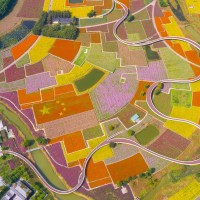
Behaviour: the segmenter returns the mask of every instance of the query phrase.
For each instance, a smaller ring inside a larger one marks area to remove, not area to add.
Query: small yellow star
[[[59,104],[61,102],[57,100],[56,103]]]
[[[66,111],[66,108],[63,108],[63,111]]]
[[[49,110],[51,109],[49,108],[48,108],[45,106],[44,105],[42,110],[39,111],[43,114],[41,115],[50,114]]]
[[[66,103],[61,103],[62,106],[66,105],[64,104]]]
[[[61,112],[58,114],[61,116],[64,114]]]

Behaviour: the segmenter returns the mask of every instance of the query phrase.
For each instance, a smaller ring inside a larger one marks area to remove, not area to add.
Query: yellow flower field
[[[172,117],[184,119],[190,120],[191,121],[197,123],[199,122],[200,114],[200,107],[194,107],[194,106],[190,108],[180,107],[173,107],[172,111],[170,115]],[[164,123],[165,127],[177,133],[186,138],[189,138],[191,135],[196,129],[196,127],[192,125],[180,122],[178,122],[169,120]]]
[[[94,9],[94,7],[92,6],[85,6],[75,7],[71,7],[64,5],[66,4],[66,0],[52,0],[52,5],[51,10],[57,11],[56,10],[62,11],[67,10],[68,10],[73,14],[71,15],[79,18],[83,18],[88,16],[87,15],[90,11]]]
[[[163,24],[164,27],[166,31],[169,36],[179,36],[184,37],[184,36],[181,30],[175,20],[173,16],[171,16],[170,19],[171,23],[165,24]],[[188,51],[192,49],[191,48],[189,44],[185,42],[178,41],[174,41],[174,43],[180,43],[184,51]]]
[[[43,8],[43,11],[48,12],[50,3],[51,0],[45,0]]]
[[[54,38],[50,38],[42,36],[38,41],[34,47],[33,45],[33,48],[29,51],[29,55],[31,63],[32,64],[36,63],[40,61],[48,55],[48,51],[50,50],[53,45],[55,41],[55,39]]]
[[[69,73],[65,74],[58,75],[56,76],[56,80],[58,85],[63,85],[71,83],[76,80],[82,77],[87,74],[91,69],[92,71],[93,65],[87,62],[85,62],[81,67],[77,66],[73,67],[73,68]]]
[[[107,145],[108,146],[103,147],[99,150],[93,155],[93,161],[96,162],[102,161],[106,159],[110,158],[114,156],[112,149]],[[106,136],[102,136],[104,137],[95,138],[91,140],[88,141],[88,143],[91,148],[92,149],[93,149],[97,146],[107,138]]]
[[[200,14],[200,0],[186,0],[186,5],[187,3],[188,10],[190,14]]]
[[[200,183],[196,180],[194,179],[192,182],[178,192],[167,200],[184,200],[182,199],[192,200],[196,199],[200,194]]]
[[[191,89],[193,92],[199,92],[200,90],[200,81],[196,81],[198,82],[190,83]]]

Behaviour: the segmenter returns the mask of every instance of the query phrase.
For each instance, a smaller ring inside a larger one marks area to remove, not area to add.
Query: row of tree
[[[0,0],[0,19],[1,19],[7,15],[12,9],[15,4],[16,4],[17,0]]]
[[[51,23],[53,18],[57,16],[57,17],[62,16],[66,16],[71,17],[71,13],[67,11],[62,12],[56,11],[52,11],[48,13],[47,12],[43,12],[40,17],[40,18],[36,23],[32,30],[35,35],[43,35],[48,37],[52,37],[69,39],[73,39],[73,40],[77,38],[79,33],[79,29],[76,26],[78,22],[78,20],[77,18],[73,18],[72,22],[69,26],[65,25],[63,25],[61,26],[60,24],[56,25],[52,25]]]
[[[50,140],[42,136],[40,136],[36,138],[36,142],[37,141],[39,145],[44,145],[48,144],[49,141]],[[23,142],[23,146],[25,147],[29,147],[33,145],[35,141],[33,140],[25,139]]]

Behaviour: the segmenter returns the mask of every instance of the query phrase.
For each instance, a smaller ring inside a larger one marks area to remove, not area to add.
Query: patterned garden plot
[[[98,84],[102,81],[103,77],[105,77],[105,73],[102,71],[96,68],[93,68],[90,72],[80,79],[75,81],[74,84],[76,87],[78,91],[79,92],[83,92],[87,91],[93,87]]]
[[[53,45],[55,41],[55,39],[53,38],[49,38],[42,36],[33,47],[29,52],[30,60],[31,60],[31,64],[32,64],[36,63],[40,61],[47,56],[49,51]]]
[[[119,42],[118,41],[119,53],[118,51],[118,56],[121,60],[121,65],[124,66],[147,66],[147,62],[145,52],[144,50],[129,50],[128,46],[123,44]]]
[[[51,122],[43,123],[37,127],[44,128],[48,138],[54,138],[65,134],[74,132],[89,128],[96,126],[98,123],[95,113],[92,109],[91,111],[88,111],[80,113],[63,118],[55,120]]]
[[[184,61],[170,50],[171,49],[165,48],[161,48],[160,50],[160,54],[164,62],[166,69],[168,77],[168,78],[175,79],[186,79],[190,78],[194,76],[194,74],[189,64]],[[174,67],[175,66],[177,67]]]
[[[171,163],[170,161],[167,161],[158,157],[155,156],[145,151],[140,151],[143,157],[147,163],[147,164],[149,167],[150,168],[155,168],[157,172],[158,171],[161,170]]]
[[[91,43],[101,43],[100,33],[96,32],[98,33],[91,33]]]
[[[91,49],[88,55],[87,60],[88,61],[93,64],[106,70],[106,71],[113,72],[116,68],[120,66],[120,60],[116,58],[116,53],[112,53],[104,52],[103,53],[101,44],[91,44]]]
[[[79,33],[78,38],[76,40],[82,43],[81,44],[81,45],[89,48],[90,47],[91,39],[90,34],[88,33]]]
[[[139,132],[135,134],[135,136],[138,142],[142,145],[146,145],[148,144],[157,137],[160,133],[159,129],[155,126],[151,124],[149,125]]]
[[[81,43],[79,42],[71,41],[67,40],[63,40],[57,39],[53,45],[49,52],[50,53],[58,57],[68,61],[72,62],[77,54],[80,48]]]
[[[5,71],[6,82],[11,82],[23,79],[25,78],[25,72],[24,67],[20,68],[17,68],[16,65],[12,65],[10,68]]]
[[[87,28],[87,32],[108,32],[108,26],[106,25],[101,25],[99,26],[95,26]]]
[[[77,56],[74,62],[75,65],[82,66],[82,65],[86,59],[87,56],[89,51],[90,51],[90,48],[86,47],[81,47],[80,51]]]
[[[20,60],[16,62],[16,65],[18,68],[23,67],[28,64],[30,63],[30,61],[28,53],[24,55]]]
[[[3,60],[3,68],[7,67],[9,65],[14,62],[14,60],[12,56],[8,56],[10,57],[4,57]]]
[[[24,40],[11,49],[12,53],[13,56],[15,60],[17,59],[25,53],[34,43],[38,38],[39,37],[35,35],[31,35]]]
[[[72,63],[59,58],[54,56],[50,54],[42,60],[43,66],[45,72],[50,72],[51,77],[52,76],[56,76],[59,72],[65,73],[69,73],[74,66]]]
[[[195,179],[194,180],[190,182],[190,183],[175,194],[171,197],[167,199],[172,200],[178,200],[183,199],[192,200],[197,199],[197,200],[199,199],[200,191],[200,186],[199,182]]]
[[[118,52],[118,46],[117,41],[113,41],[107,42],[105,38],[105,34],[103,33],[102,32],[101,37],[102,45],[104,53],[105,52]]]
[[[97,114],[98,119],[102,120],[106,118],[108,118],[115,114],[130,101],[133,97],[137,89],[137,78],[135,74],[128,74],[130,73],[134,73],[134,69],[128,68],[121,68],[116,70],[113,74],[109,74],[102,83],[93,90],[90,93],[95,110]],[[122,74],[125,79],[125,83],[121,83],[120,80]]]
[[[145,115],[145,112],[134,105],[128,104],[121,110],[121,111],[117,113],[116,117],[118,117],[122,123],[127,127],[125,128],[130,128],[132,126],[136,124],[136,122],[135,124],[132,120],[131,122],[131,118],[134,114],[138,114],[140,116],[140,120],[141,118],[142,120]]]
[[[113,157],[105,160],[105,164],[107,165],[116,163],[122,160],[127,159],[131,156],[133,156],[139,152],[139,149],[136,147],[131,145],[121,144],[117,144],[117,146],[113,149],[114,155]],[[122,137],[122,135],[119,136]]]
[[[103,24],[107,22],[107,16],[104,16],[100,18],[88,18],[80,19],[79,23],[81,27],[85,27],[94,25]]]
[[[177,106],[186,107],[188,108],[191,107],[192,103],[192,93],[191,91],[181,90],[176,90],[172,89],[171,91],[170,89],[171,97],[171,102],[173,106]]]
[[[0,82],[5,82],[5,73],[0,73]]]
[[[25,0],[21,9],[17,15],[17,17],[30,18],[39,18],[40,15],[42,11],[44,3],[44,0]]]
[[[107,21],[110,22],[114,21],[121,18],[123,15],[122,10],[118,9],[113,10],[111,13],[110,12],[107,16]]]
[[[78,79],[80,79],[91,71],[94,67],[93,65],[88,62],[85,62],[81,67],[77,66],[73,67],[73,68],[69,73],[57,75],[56,78],[57,84],[60,85],[65,85],[73,82]]]
[[[125,130],[125,128],[121,122],[120,122],[118,118],[113,118],[113,119],[103,122],[101,126],[104,131],[108,137],[113,135],[124,130]]]
[[[131,13],[135,12],[139,10],[145,6],[144,1],[135,0],[131,0],[133,1],[130,1],[130,11]]]
[[[35,104],[33,108],[34,108],[35,117],[38,124],[49,122],[58,119],[84,112],[91,110],[93,110],[93,106],[89,96],[88,94],[84,94],[79,96],[76,96],[73,92],[71,93],[67,93],[57,96],[55,100],[43,103]]]
[[[195,106],[199,106],[200,108],[200,92],[193,92],[193,96],[192,105]]]
[[[27,93],[30,93],[38,91],[38,90],[43,88],[52,86],[56,85],[56,81],[55,78],[50,76],[48,72],[42,72],[44,73],[37,74],[30,76],[29,75],[26,79],[26,87]]]
[[[105,161],[103,160],[113,157],[113,152],[112,148],[108,145],[107,145],[103,147],[94,153],[93,158],[94,162],[96,163],[101,161]],[[104,137],[95,138],[91,140],[88,141],[88,144],[92,150],[93,149],[95,148],[107,139],[107,136],[102,136]]]
[[[94,139],[94,138],[103,136],[103,133],[101,128],[100,125],[96,125],[98,126],[94,126],[94,127],[83,130],[82,131],[84,139],[85,140],[87,140]]]
[[[43,66],[42,62],[40,62],[30,65],[26,65],[25,68],[26,76],[29,76],[42,73],[43,72],[44,72]]]
[[[0,92],[6,92],[17,91],[17,90],[25,87],[25,80],[23,79],[15,81],[14,81],[7,83],[4,82],[0,83]]]
[[[74,177],[79,177],[81,171],[80,167],[67,168],[66,161],[65,157],[64,156],[62,148],[60,144],[61,143],[55,143],[57,144],[49,145],[47,148],[48,151],[53,158],[52,160],[51,157],[49,157],[52,163],[56,169],[56,170],[65,180],[71,187],[74,187],[77,183],[77,179]],[[66,167],[63,167],[57,164],[58,163],[65,166]]]
[[[140,37],[141,40],[146,38],[147,37],[144,30],[142,23],[139,21],[132,21],[134,22],[125,23],[125,27],[126,27],[127,34],[131,34],[138,33]]]
[[[41,101],[41,99],[40,92],[38,92],[27,94],[25,89],[21,89],[17,91],[19,104],[21,105],[25,104],[29,104]]]
[[[139,175],[139,174],[144,172],[148,170],[148,167],[145,161],[140,153],[137,154],[128,158],[112,164],[108,165],[107,166],[109,173],[114,183],[116,183],[120,181],[124,180],[131,176]],[[137,163],[137,165],[134,164]]]
[[[150,18],[149,15],[147,8],[138,13],[134,16],[135,18],[135,20],[144,21],[144,20],[148,20]]]
[[[108,179],[107,183],[111,183],[111,181],[110,176],[106,167],[103,161],[97,162],[99,163],[94,163],[93,159],[91,159],[88,164],[86,172],[86,176],[88,183],[89,181],[90,188],[92,185],[92,189],[94,184],[93,182],[97,182],[99,180],[108,178]],[[81,165],[85,164],[84,163],[84,159],[80,160]],[[100,183],[101,184],[95,184],[95,187],[104,185]]]
[[[137,67],[138,80],[148,81],[155,82],[160,80],[167,79],[167,74],[164,66],[163,61],[153,61],[155,62],[150,62],[149,66],[147,67]]]
[[[51,88],[47,89],[41,90],[41,94],[42,100],[43,102],[48,101],[54,100],[55,98],[55,93],[54,88]]]
[[[163,155],[173,158],[175,158],[183,152],[185,148],[189,145],[190,141],[173,132],[174,131],[166,130],[161,136],[148,147],[151,150]]]
[[[187,119],[188,120],[197,123],[199,123],[200,109],[200,107],[196,107],[194,106],[189,108],[181,107],[174,106],[170,115],[172,117],[183,119]],[[196,127],[192,125],[185,123],[178,122],[174,121],[168,121],[170,120],[166,121],[165,126],[166,127],[175,132],[186,138],[189,138],[193,133],[196,129]]]
[[[80,132],[76,132],[68,134],[64,136],[64,142],[66,149],[67,153],[70,153],[81,150],[81,149],[85,149],[86,147],[85,141],[84,141],[83,137],[82,132],[78,131]]]
[[[115,41],[117,40],[113,33],[113,27],[115,23],[110,23],[112,24],[108,24],[108,30],[109,32],[105,34],[106,38],[106,41]],[[118,35],[121,39],[126,40],[127,38],[126,28],[125,27],[123,22],[119,27],[118,26],[117,33]]]

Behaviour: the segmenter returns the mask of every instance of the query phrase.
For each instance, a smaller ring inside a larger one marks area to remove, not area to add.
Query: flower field
[[[178,192],[171,197],[167,198],[170,200],[183,200],[181,199],[193,200],[199,197],[200,193],[200,183],[196,180],[194,179],[193,181],[183,188]]]
[[[200,81],[196,81],[198,82],[190,83],[191,90],[194,92],[199,92],[200,90]]]
[[[49,51],[53,45],[55,41],[55,39],[54,38],[50,38],[44,37],[42,36],[34,46],[29,52],[29,56],[31,61],[31,65],[32,64],[36,63],[40,61],[47,56]]]
[[[161,80],[166,79],[167,79],[167,75],[164,65],[162,61],[157,61],[153,62],[150,62],[149,66],[147,67],[137,67],[138,79],[139,80],[141,80],[152,81],[152,82]]]
[[[184,149],[189,145],[190,141],[172,131],[168,130],[166,130],[160,137],[149,146],[148,147],[149,149],[158,153],[172,158],[176,158],[179,154],[181,154]]]
[[[140,153],[137,154],[128,158],[124,160],[122,160],[118,162],[108,165],[107,166],[109,173],[114,183],[117,183],[118,181],[125,180],[129,177],[132,176],[139,175],[139,174],[147,171],[148,169],[148,167],[145,161]],[[137,163],[137,165],[134,164]]]
[[[87,73],[93,69],[93,65],[88,62],[85,62],[81,67],[77,66],[73,67],[73,68],[69,73],[65,74],[58,75],[56,76],[56,80],[58,85],[63,85],[71,83],[76,80],[81,78],[87,74]]]
[[[68,61],[72,62],[75,57],[77,54],[80,48],[81,43],[80,42],[76,42],[67,40],[56,39],[56,40],[53,45],[49,52],[50,53],[58,57]]]
[[[51,0],[45,0],[43,8],[43,11],[48,12],[49,11],[49,7]]]
[[[200,98],[200,92],[193,92],[193,99],[192,104],[193,106],[197,106],[200,107],[200,100],[199,102]]]
[[[16,46],[11,49],[12,53],[13,56],[15,60],[19,58],[21,56],[33,45],[36,40],[37,40],[38,36],[32,35],[30,35],[30,36],[20,43],[16,45]]]
[[[187,3],[188,10],[190,14],[200,14],[200,1],[198,0],[186,0],[186,5]]]
[[[195,122],[198,124],[199,122],[200,111],[200,107],[196,107],[194,106],[190,108],[179,107],[175,107],[175,105],[172,109],[170,116],[173,117],[190,120],[190,121]],[[186,138],[189,138],[196,129],[193,125],[188,124],[179,122],[171,121],[166,121],[164,126],[171,130],[177,133]]]
[[[28,18],[39,18],[40,15],[42,11],[44,3],[44,0],[25,0],[21,9],[17,15],[17,17]]]
[[[44,69],[44,71],[49,72],[50,72],[51,76],[56,76],[59,72],[68,73],[69,73],[74,66],[71,62],[68,62],[64,60],[54,56],[50,54],[42,60],[43,65]]]
[[[93,90],[90,93],[91,98],[94,105],[95,110],[99,119],[101,120],[109,117],[113,115],[128,103],[129,103],[135,94],[137,87],[136,75],[134,74],[125,74],[127,73],[131,73],[133,69],[129,68],[126,68],[122,69],[123,68],[116,70],[114,74],[109,74],[100,85],[99,85]],[[124,73],[123,77],[127,78],[126,79],[125,83],[121,83],[120,81],[121,75]]]
[[[118,67],[120,66],[120,60],[116,58],[116,53],[112,53],[104,52],[103,53],[101,44],[91,44],[91,49],[88,54],[87,61],[88,61],[93,64],[106,70],[112,72]]]
[[[37,74],[27,77],[26,80],[26,87],[27,93],[30,93],[38,91],[39,89],[43,89],[43,88],[52,86],[56,85],[56,81],[54,77],[51,77],[49,73],[48,72],[45,72]]]

